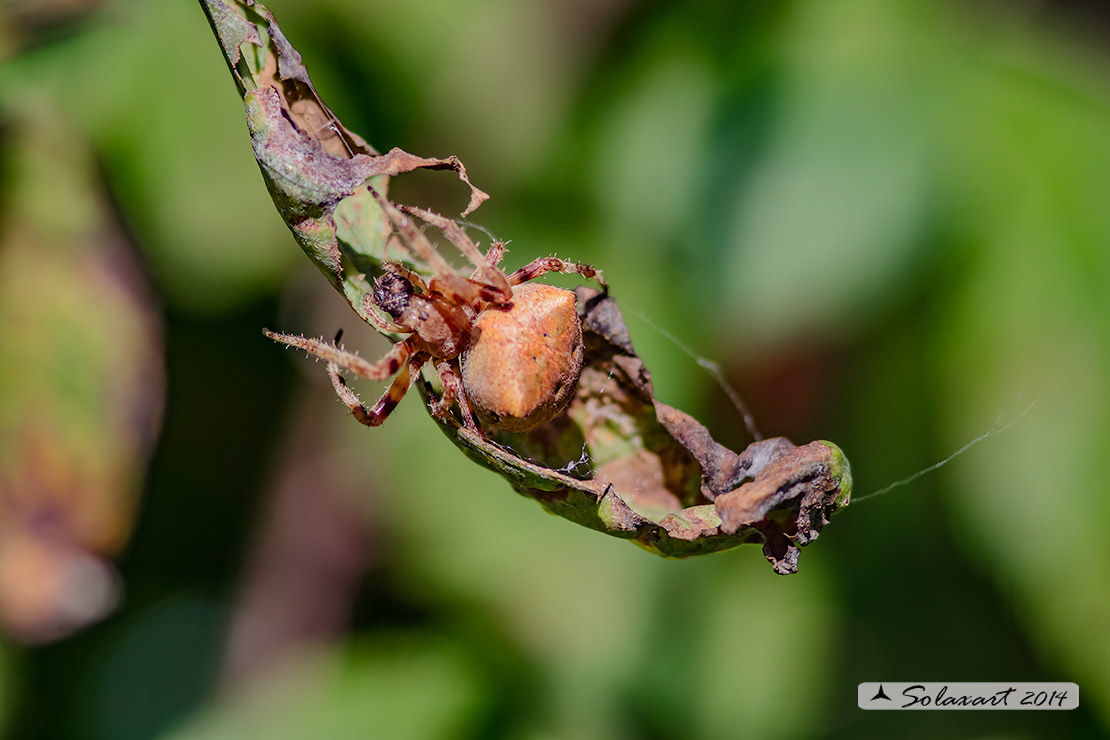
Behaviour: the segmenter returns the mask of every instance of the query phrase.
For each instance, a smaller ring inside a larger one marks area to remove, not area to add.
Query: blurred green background
[[[458,155],[492,199],[471,218],[510,242],[509,268],[551,253],[602,267],[664,401],[693,413],[733,449],[748,444],[740,418],[711,378],[644,318],[723,366],[768,435],[834,440],[850,456],[859,497],[932,464],[1035,404],[1018,423],[929,475],[845,511],[802,556],[797,576],[776,577],[753,546],[689,561],[667,561],[550,516],[462,457],[410,398],[380,430],[360,427],[335,400],[321,366],[269,343],[261,327],[345,338],[371,356],[386,348],[311,268],[274,212],[252,157],[239,99],[199,6],[193,1],[4,0],[0,11],[0,488],[0,535],[12,544],[41,530],[24,502],[46,491],[66,542],[47,551],[0,547],[0,571],[46,561],[58,590],[28,595],[8,579],[8,638],[0,638],[0,736],[16,738],[215,740],[219,738],[1098,738],[1110,733],[1110,491],[1103,464],[1110,442],[1110,18],[1104,3],[905,0],[446,2],[271,1],[270,6],[335,114],[374,145],[432,156]],[[875,681],[1076,681],[1082,693],[1075,712],[860,712],[855,685]],[[395,181],[393,198],[458,213],[467,193],[449,174],[416,174]],[[101,584],[71,609],[64,584]],[[37,474],[61,459],[74,472],[58,480]],[[97,556],[119,550],[117,580]],[[119,600],[108,618],[62,637]]]

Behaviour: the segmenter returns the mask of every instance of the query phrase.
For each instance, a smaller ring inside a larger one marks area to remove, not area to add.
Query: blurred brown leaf
[[[38,641],[57,638],[103,615],[117,599],[118,580],[106,558],[119,550],[130,532],[145,463],[160,422],[164,386],[159,319],[132,250],[113,221],[94,174],[91,157],[82,140],[60,123],[51,110],[32,108],[6,112],[1,146],[7,163],[0,212],[0,488],[0,624],[17,640]]]

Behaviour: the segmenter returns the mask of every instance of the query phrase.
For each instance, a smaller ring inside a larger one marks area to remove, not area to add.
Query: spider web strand
[[[702,368],[708,372],[718,385],[726,394],[743,419],[746,429],[755,441],[761,441],[763,437],[758,428],[752,415],[738,394],[726,380],[719,364],[701,356],[696,353],[672,333],[656,324],[641,312],[632,309],[631,312],[644,322],[651,328],[667,339]]]
[[[861,497],[851,499],[853,505],[888,493],[896,488],[907,485],[917,479],[942,467],[964,453],[977,444],[1006,431],[1029,413],[1036,403],[1035,398],[1019,415],[1001,427],[994,427],[981,435],[973,439],[944,459],[911,475]]]

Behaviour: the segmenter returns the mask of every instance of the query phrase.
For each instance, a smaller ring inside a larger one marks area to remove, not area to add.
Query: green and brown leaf
[[[516,490],[563,518],[607,534],[632,540],[651,551],[667,557],[685,557],[758,542],[777,573],[794,573],[800,548],[814,540],[833,513],[849,504],[852,477],[845,456],[834,444],[816,441],[798,448],[784,438],[756,441],[739,455],[714,442],[705,427],[690,416],[655,399],[649,373],[635,351],[615,299],[591,289],[576,290],[586,349],[584,372],[568,410],[552,422],[526,434],[493,433],[489,439],[468,429],[454,418],[436,420],[443,432],[472,460],[503,477]],[[465,217],[489,197],[471,184],[458,158],[422,158],[395,148],[382,155],[342,125],[318,96],[301,61],[265,7],[250,0],[201,0],[243,100],[254,153],[276,207],[303,250],[362,318],[368,322],[370,288],[384,261],[404,261],[416,272],[429,273],[429,266],[391,244],[392,229],[366,185],[385,194],[389,178],[419,169],[450,169],[471,189]],[[421,377],[418,385],[427,404],[433,399],[430,383]]]

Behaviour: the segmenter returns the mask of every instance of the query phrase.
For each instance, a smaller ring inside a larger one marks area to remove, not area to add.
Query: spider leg
[[[471,275],[469,280],[476,283],[480,286],[480,298],[484,301],[500,305],[506,305],[505,295],[490,285],[478,282],[481,275],[481,269],[476,269]],[[492,243],[485,256],[491,267],[503,276],[505,274],[496,267],[503,258],[506,251],[504,242],[497,241]],[[508,285],[506,276],[506,284]]]
[[[383,317],[380,313],[384,313],[377,305],[374,301],[372,296],[368,294],[363,298],[363,312],[359,315],[364,315],[380,330],[387,333],[407,333],[411,330],[405,328]]]
[[[495,240],[487,251],[485,257],[491,266],[496,267],[501,261],[506,251],[504,242]],[[477,272],[471,277],[477,278]]]
[[[372,407],[368,408],[363,404],[357,395],[346,383],[340,373],[340,365],[334,362],[328,362],[327,370],[337,395],[347,405],[355,419],[364,425],[373,427],[381,425],[403,398],[411,386],[415,374],[427,359],[427,355],[418,352],[400,371],[389,387]]]
[[[382,270],[391,272],[403,278],[413,285],[422,292],[427,293],[429,290],[428,286],[420,275],[401,264],[393,262],[387,262],[382,265]]]
[[[601,272],[590,265],[565,261],[556,257],[542,257],[536,259],[508,276],[508,280],[511,285],[517,285],[534,279],[548,272],[573,273],[598,282],[607,293],[608,285],[602,277]]]
[[[441,230],[448,240],[477,268],[471,278],[492,289],[500,299],[500,303],[510,302],[512,298],[510,286],[503,272],[495,267],[468,236],[457,222],[430,211],[412,206],[396,206],[403,213],[412,215]]]
[[[310,339],[306,337],[277,333],[264,329],[264,334],[275,341],[297,348],[342,367],[362,377],[372,380],[384,380],[398,372],[414,352],[409,340],[396,343],[384,357],[376,363],[372,363],[357,355],[342,349],[321,339]]]
[[[485,256],[491,267],[496,268],[503,258],[506,251],[504,242],[497,241],[492,243]],[[481,287],[482,291],[481,298],[485,301],[502,305],[505,303],[503,294],[496,293],[492,287],[484,284],[478,283]],[[470,280],[477,283],[481,275],[481,269],[476,269],[470,276]]]
[[[479,289],[456,272],[418,228],[415,227],[410,219],[372,187],[367,187],[405,243],[417,253],[417,257],[431,268],[437,277],[439,289],[449,298],[460,303],[470,303],[478,297]]]
[[[433,403],[430,410],[438,418],[445,418],[449,411],[451,404],[457,402],[460,408],[463,422],[466,427],[474,432],[481,433],[474,417],[462,387],[457,369],[449,361],[437,361],[435,367],[443,384],[443,395]]]

